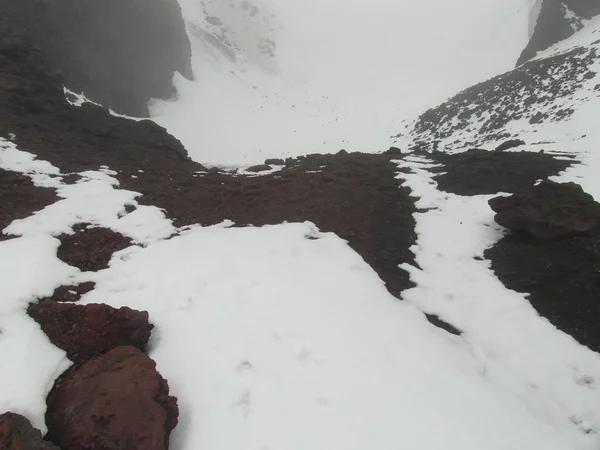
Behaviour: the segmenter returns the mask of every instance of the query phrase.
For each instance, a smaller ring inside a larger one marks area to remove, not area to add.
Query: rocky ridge
[[[107,0],[100,2],[93,0],[21,0],[17,1],[4,1],[0,3],[1,22],[12,25],[14,32],[9,36],[4,32],[0,44],[4,49],[21,45],[19,41],[26,40],[39,49],[55,73],[61,75],[67,88],[77,93],[84,92],[88,98],[120,113],[135,116],[148,116],[147,102],[152,98],[169,99],[175,94],[172,79],[176,71],[188,78],[192,78],[190,43],[186,33],[180,7],[177,0]]]
[[[580,105],[600,95],[600,77],[596,63],[600,54],[600,28],[581,31],[581,43],[558,49],[552,53],[526,63],[509,72],[502,74],[464,90],[443,103],[424,112],[404,133],[400,133],[396,138],[406,138],[408,143],[415,148],[430,151],[463,151],[470,148],[483,148],[494,149],[502,142],[513,139],[519,139],[530,144],[537,144],[535,132],[546,126],[569,121]]]

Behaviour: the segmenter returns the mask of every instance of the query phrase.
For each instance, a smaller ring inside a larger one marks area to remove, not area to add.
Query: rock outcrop
[[[5,450],[61,450],[51,443],[43,440],[41,432],[33,427],[28,419],[20,415],[8,412],[0,415],[0,449]]]
[[[169,434],[178,422],[178,410],[176,398],[169,396],[169,386],[156,370],[154,361],[133,346],[120,346],[64,374],[57,382],[48,397],[48,408],[46,419],[49,431],[48,437],[63,450],[77,450],[86,449],[109,450],[123,449],[132,450],[167,450]]]
[[[144,311],[138,311],[125,307],[118,309],[102,304],[79,305],[68,303],[60,303],[49,300],[28,306],[28,314],[38,323],[54,345],[66,351],[70,360],[77,364],[81,364],[99,355],[107,352],[119,346],[128,345],[144,350],[154,326],[148,322],[148,313]]]
[[[188,78],[192,77],[190,44],[177,0],[37,0],[5,0],[0,3],[0,16],[42,51],[51,68],[62,75],[66,86],[73,91],[84,92],[87,97],[120,113],[138,116],[148,116],[147,102],[152,98],[170,98],[175,92],[171,81],[176,70]]]
[[[595,86],[600,86],[600,77],[593,68],[600,54],[600,41],[587,46],[576,46],[564,53],[525,63],[515,69],[468,88],[419,116],[408,135],[415,144],[416,149],[431,151],[439,150],[444,152],[469,148],[485,148],[493,144],[495,148],[504,141],[525,138],[528,142],[533,143],[526,135],[535,126],[566,121],[573,115],[579,105],[578,95],[588,92],[590,97],[598,94]]]
[[[447,192],[465,196],[491,194],[496,194],[500,192],[517,192],[530,186],[540,179],[544,179],[558,174],[570,166],[573,162],[566,159],[557,159],[550,154],[523,151],[517,152],[509,152],[489,151],[478,149],[472,149],[461,153],[449,154],[438,152],[427,156],[442,166],[429,169],[433,172],[442,172],[434,178],[440,190]]]
[[[80,300],[81,296],[86,294],[91,291],[95,288],[95,282],[84,282],[74,285],[64,285],[57,287],[51,297],[42,299],[42,301],[47,300],[53,300],[59,302],[75,302]]]
[[[51,161],[66,172],[73,173],[88,170],[97,170],[103,165],[118,167],[123,164],[135,165],[135,173],[146,170],[148,161],[153,165],[158,163],[165,172],[184,166],[193,170],[205,169],[199,164],[191,162],[186,151],[178,140],[168,134],[165,129],[149,120],[135,121],[112,116],[104,109],[88,104],[78,107],[67,104],[63,90],[63,79],[46,62],[42,51],[19,33],[8,19],[0,14],[0,136],[9,139],[12,133],[19,148],[34,151],[43,159],[48,159],[41,149],[47,149],[57,157]],[[0,2],[0,12],[6,3]],[[126,175],[131,178],[132,172]]]
[[[518,59],[517,65],[520,65],[536,56],[537,52],[544,50],[561,41],[571,36],[582,27],[582,20],[587,19],[600,14],[600,3],[596,0],[543,0],[535,28],[528,44]]]
[[[495,221],[499,224],[513,231],[528,234],[540,240],[546,240],[558,238],[572,234],[589,232],[600,225],[600,204],[596,203],[591,195],[585,193],[581,187],[574,183],[557,183],[549,181],[545,181],[536,186],[524,190],[508,197],[496,197],[489,200],[490,207],[496,212]]]
[[[57,255],[61,260],[68,264],[76,267],[83,271],[95,271],[106,269],[114,253],[124,249],[132,245],[132,241],[125,236],[108,228],[98,227],[94,227],[90,225],[78,224],[73,227],[74,234],[64,234],[57,237],[61,242]],[[102,252],[94,251],[98,248],[103,248]]]

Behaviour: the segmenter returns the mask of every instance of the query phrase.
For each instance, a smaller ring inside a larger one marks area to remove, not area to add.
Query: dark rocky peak
[[[527,46],[523,51],[518,60],[517,65],[520,65],[535,57],[538,52],[547,49],[553,45],[571,36],[583,26],[583,20],[592,18],[600,13],[600,1],[596,0],[542,0],[541,8],[534,31]]]
[[[137,116],[148,116],[147,102],[152,98],[169,99],[174,93],[172,82],[174,72],[178,71],[188,78],[192,77],[190,44],[177,0],[2,0],[0,4],[0,21],[9,24],[21,33],[44,54],[49,66],[62,76],[67,87],[75,92],[84,92],[88,98],[120,113]]]

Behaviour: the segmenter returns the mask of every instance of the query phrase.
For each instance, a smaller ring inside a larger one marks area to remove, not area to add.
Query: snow
[[[503,235],[486,203],[490,196],[465,197],[439,192],[430,172],[431,160],[409,155],[399,164],[398,184],[405,183],[417,197],[415,266],[403,264],[417,286],[403,293],[403,302],[390,295],[377,275],[342,239],[309,223],[288,223],[261,227],[233,228],[231,221],[205,228],[195,224],[176,229],[159,208],[138,204],[139,193],[121,189],[111,167],[80,173],[78,183],[66,185],[59,169],[18,148],[16,143],[0,139],[0,168],[28,174],[36,185],[54,188],[61,200],[26,218],[14,221],[3,231],[19,237],[0,243],[0,386],[0,409],[22,413],[44,431],[45,397],[56,377],[70,365],[63,352],[53,346],[26,312],[27,303],[51,294],[60,285],[94,280],[96,286],[80,303],[99,302],[149,311],[154,329],[149,351],[180,402],[181,416],[170,445],[173,450],[293,449],[388,449],[397,448],[485,450],[591,450],[600,447],[599,357],[537,315],[524,295],[506,289],[493,274],[488,261],[475,259]],[[380,150],[409,116],[472,83],[512,67],[526,39],[530,8],[521,1],[463,0],[454,3],[373,1],[369,5],[353,0],[338,9],[333,1],[232,3],[181,1],[193,46],[196,82],[176,77],[179,99],[153,104],[154,119],[181,139],[194,158],[207,163],[247,167],[268,157],[289,156],[313,151]],[[598,97],[591,94],[594,79],[560,106],[577,106],[568,121],[546,123],[510,122],[506,128],[538,146],[576,154],[582,161],[555,178],[575,181],[600,200],[597,117]],[[132,238],[134,245],[115,254],[106,270],[83,273],[57,259],[58,234],[70,233],[77,222],[110,228]],[[598,21],[590,21],[581,32],[537,57],[562,52],[597,39]],[[458,338],[427,323],[423,313],[433,313],[464,331]],[[473,140],[478,124],[441,144]],[[86,101],[83,94],[71,95],[79,105]]]
[[[505,288],[490,268],[490,262],[483,259],[483,252],[503,236],[504,230],[493,221],[494,212],[487,206],[487,201],[496,195],[462,196],[438,191],[436,183],[427,168],[435,166],[431,161],[421,157],[410,157],[403,161],[398,161],[399,168],[410,169],[410,173],[399,171],[399,176],[419,199],[416,206],[428,211],[416,214],[418,240],[414,249],[419,269],[408,264],[403,265],[417,286],[404,292],[403,299],[427,313],[434,314],[462,330],[464,341],[481,362],[486,378],[516,394],[538,420],[546,422],[572,436],[575,441],[583,433],[600,431],[600,391],[595,383],[600,370],[600,357],[551,325],[537,314],[524,295]]]
[[[25,311],[28,303],[35,298],[51,294],[55,288],[73,274],[73,269],[56,259],[57,240],[47,236],[37,236],[0,242],[0,283],[2,290],[0,305],[0,382],[4,389],[0,390],[0,412],[10,411],[22,414],[30,420],[35,427],[46,430],[44,416],[46,408],[45,399],[55,380],[70,365],[63,351],[52,345],[37,324],[27,316]]]
[[[82,303],[99,302],[148,310],[155,327],[149,351],[181,403],[181,422],[173,435],[171,448],[225,450],[242,446],[253,448],[346,448],[346,449],[409,447],[417,445],[423,449],[590,449],[596,436],[587,436],[580,428],[595,428],[597,407],[593,376],[598,370],[598,358],[538,318],[521,296],[507,295],[496,280],[496,294],[474,307],[483,290],[491,285],[474,281],[483,269],[466,265],[470,255],[481,249],[478,239],[463,247],[456,224],[443,232],[457,234],[457,245],[437,248],[438,255],[430,261],[417,253],[418,261],[426,275],[411,269],[419,283],[414,293],[401,302],[386,291],[384,283],[347,243],[331,233],[321,233],[311,222],[233,229],[229,221],[209,228],[192,224],[176,231],[157,208],[135,220],[126,220],[142,208],[135,200],[139,194],[120,189],[109,168],[79,174],[83,178],[75,185],[62,185],[59,170],[2,140],[1,167],[17,168],[42,184],[55,183],[61,200],[30,217],[13,223],[8,229],[23,236],[0,244],[1,273],[4,278],[1,346],[11,369],[0,373],[0,381],[21,387],[0,397],[0,407],[24,413],[43,429],[44,397],[54,379],[68,364],[63,352],[52,347],[25,311],[27,302],[50,294],[57,285],[95,280],[96,288],[82,298]],[[107,226],[136,239],[138,243],[113,255],[108,270],[84,273],[57,260],[58,241],[53,236],[71,227],[76,220]],[[467,338],[457,338],[428,324],[420,310],[436,311],[467,331]],[[453,303],[460,307],[453,313],[434,304],[443,292],[466,297]],[[420,194],[433,186],[425,175],[415,178],[415,192]],[[506,325],[524,331],[502,339]],[[472,214],[482,220],[481,205],[473,203]],[[433,298],[431,305],[419,300],[419,291]],[[455,201],[448,209],[465,213],[465,208]],[[126,214],[123,207],[133,203],[139,210]],[[447,272],[440,274],[434,260],[446,265]],[[533,347],[520,346],[517,338],[524,338]],[[464,270],[464,285],[454,286]],[[465,235],[471,236],[477,230],[466,226]],[[456,273],[447,266],[457,264]],[[448,221],[435,222],[448,227]]]
[[[331,0],[307,0],[299,3],[270,0],[230,0],[180,0],[192,45],[194,82],[177,75],[174,80],[178,93],[176,101],[155,101],[151,106],[152,118],[183,142],[192,158],[202,163],[222,165],[262,163],[266,158],[296,156],[309,153],[334,153],[340,150],[375,152],[385,150],[402,122],[460,90],[512,67],[527,42],[530,6],[521,0],[464,0],[449,2],[426,0],[415,2],[384,0],[339,2]]]

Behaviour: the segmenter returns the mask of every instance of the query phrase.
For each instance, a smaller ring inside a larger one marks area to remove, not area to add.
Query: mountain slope
[[[167,99],[174,95],[172,80],[175,71],[191,79],[191,52],[177,0],[107,0],[100,2],[93,0],[23,0],[19,1],[7,0],[0,3],[0,26],[5,25],[12,27],[14,32],[3,35],[2,47],[18,46],[20,40],[26,40],[41,50],[44,58],[49,61],[53,71],[62,76],[67,87],[78,93],[84,92],[87,97],[122,114],[148,116],[147,102],[153,97]]]
[[[429,150],[443,149],[447,151],[486,146],[494,148],[504,140],[516,138],[524,139],[531,145],[548,138],[553,142],[552,133],[557,139],[580,138],[572,133],[562,134],[563,125],[581,123],[581,110],[596,107],[600,94],[600,78],[598,74],[598,55],[600,51],[600,19],[592,19],[586,27],[571,38],[542,53],[535,59],[515,69],[464,90],[447,101],[423,113],[408,129],[406,137],[418,147]]]
[[[600,13],[600,4],[594,0],[538,0],[534,6],[535,14],[535,20],[533,33],[528,44],[521,54],[517,62],[518,66],[519,65],[531,59],[540,51],[546,50],[553,45],[569,37],[582,28],[585,21],[592,18]]]
[[[397,147],[383,154],[349,154],[315,140],[334,155],[312,155],[233,170],[210,169],[190,160],[179,142],[154,123],[115,117],[94,104],[77,107],[66,101],[61,80],[26,41],[0,49],[0,169],[2,198],[23,198],[24,202],[5,202],[0,249],[0,385],[18,387],[0,391],[0,409],[20,412],[44,429],[45,394],[69,362],[26,314],[28,302],[75,301],[84,307],[96,302],[147,310],[155,327],[147,350],[179,399],[179,424],[172,435],[171,449],[388,449],[402,447],[431,450],[598,449],[600,428],[600,356],[539,315],[535,308],[550,294],[578,314],[592,316],[559,283],[577,271],[598,283],[596,260],[579,257],[574,269],[539,282],[539,268],[555,262],[530,249],[535,271],[508,261],[503,275],[490,248],[502,253],[511,235],[496,223],[487,202],[502,189],[518,190],[552,175],[559,180],[577,180],[599,199],[596,75],[596,21],[525,66],[470,89],[420,117]],[[362,113],[342,115],[333,135],[351,134],[372,153],[390,137],[398,96],[406,94],[406,103],[419,108],[471,83],[510,68],[524,44],[527,12],[512,2],[466,1],[462,10],[446,3],[402,4],[381,1],[366,9],[364,2],[290,4],[235,2],[184,2],[184,11],[199,70],[198,84],[176,79],[180,96],[174,103],[152,106],[172,128],[180,125],[187,148],[198,159],[239,164],[263,157],[254,143],[283,156],[308,149],[313,140],[292,139],[283,125],[292,117],[305,133],[327,125],[319,107],[285,103],[326,95],[323,104],[336,107],[342,102]],[[493,149],[509,137],[523,139],[530,153],[467,151],[473,142]],[[408,37],[431,33],[420,47],[409,41],[391,42],[369,33],[384,24]],[[380,128],[360,128],[361,119],[383,104],[379,118],[388,117]],[[92,436],[105,432],[110,419],[95,410],[91,422]],[[512,291],[505,272],[532,287],[546,283],[543,290]],[[249,108],[270,104],[261,120],[244,122]],[[478,45],[465,25],[474,23],[487,33]],[[410,64],[382,56],[408,51]],[[435,92],[424,92],[430,83],[443,81],[445,72],[449,81]],[[598,235],[576,236],[594,250]],[[467,176],[478,168],[487,163],[485,174]],[[88,398],[76,398],[68,404],[90,403]],[[552,242],[529,246],[554,249]],[[266,91],[275,99],[260,103]],[[66,321],[59,329],[80,326]],[[436,148],[447,153],[421,151]]]

